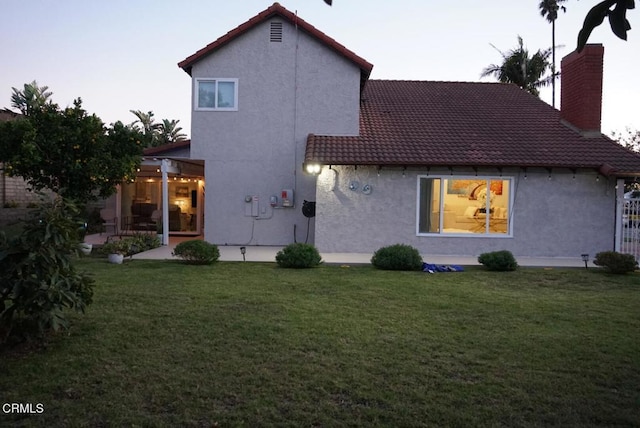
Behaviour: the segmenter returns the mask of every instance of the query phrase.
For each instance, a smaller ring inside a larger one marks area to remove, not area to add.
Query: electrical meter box
[[[247,195],[244,200],[245,202],[245,216],[257,217],[259,212],[259,197],[256,195]]]

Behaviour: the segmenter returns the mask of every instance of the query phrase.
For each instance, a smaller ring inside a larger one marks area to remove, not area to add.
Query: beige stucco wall
[[[205,240],[218,244],[284,245],[296,240],[313,242],[314,236],[312,228],[307,235],[308,220],[301,213],[302,200],[315,200],[315,179],[302,174],[302,163],[308,134],[357,135],[359,128],[359,93],[360,71],[358,67],[285,22],[282,43],[269,42],[270,22],[265,22],[194,65],[192,72],[193,78],[238,78],[238,112],[192,111],[191,158],[205,160],[206,197],[205,201]],[[269,201],[271,195],[280,198],[282,189],[294,189],[295,206],[271,208]],[[252,216],[250,203],[245,202],[245,197],[258,196],[258,216]]]
[[[570,171],[552,171],[550,180],[548,171],[529,171],[525,174],[522,170],[503,171],[503,177],[512,177],[512,235],[480,236],[417,236],[417,189],[418,177],[427,174],[426,169],[409,169],[403,174],[401,169],[382,168],[379,176],[375,167],[336,167],[331,170],[325,167],[318,179],[317,193],[316,244],[320,252],[354,252],[371,253],[383,246],[399,243],[415,246],[422,254],[445,255],[467,255],[476,256],[484,252],[506,249],[518,256],[579,257],[583,253],[595,255],[598,251],[613,250],[615,218],[614,210],[616,197],[615,180],[597,176],[595,172],[579,173],[574,177]],[[348,184],[357,180],[361,187],[368,183],[373,189],[368,196],[360,190],[351,191]],[[451,172],[430,169],[430,177],[441,173],[446,179]],[[498,175],[495,170],[479,171],[479,175]],[[474,171],[455,170],[455,175],[465,174],[474,175]]]

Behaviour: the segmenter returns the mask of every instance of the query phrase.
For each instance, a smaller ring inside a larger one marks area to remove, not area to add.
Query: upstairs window
[[[238,91],[238,79],[208,79],[202,78],[196,80],[196,91],[195,110],[208,111],[238,111],[237,97]]]

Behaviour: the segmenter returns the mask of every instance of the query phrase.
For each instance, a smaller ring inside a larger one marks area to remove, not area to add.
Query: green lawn
[[[379,272],[368,266],[352,267],[325,266],[309,270],[283,270],[272,264],[222,263],[212,266],[188,266],[172,262],[134,260],[118,267],[99,259],[84,259],[80,268],[93,272],[97,283],[94,302],[84,317],[75,317],[70,333],[52,339],[46,349],[30,353],[0,353],[0,403],[42,403],[44,414],[0,415],[0,426],[260,426],[406,426],[551,426],[572,427],[605,426],[640,426],[640,273],[623,276],[608,275],[593,269],[524,269],[509,273],[493,273],[474,268],[462,273]]]

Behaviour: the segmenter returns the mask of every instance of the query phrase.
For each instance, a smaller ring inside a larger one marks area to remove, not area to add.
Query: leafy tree
[[[611,138],[617,141],[622,146],[634,151],[640,152],[640,130],[634,130],[629,127],[626,127],[624,132],[612,132]],[[637,177],[634,179],[629,179],[625,181],[624,187],[624,191],[627,192],[634,190],[640,190],[640,184]]]
[[[163,119],[160,125],[160,131],[158,136],[158,140],[160,145],[164,144],[178,142],[186,140],[186,134],[182,133],[182,128],[178,126],[179,120],[173,120]]]
[[[635,0],[605,0],[595,5],[587,14],[584,21],[582,29],[578,32],[577,51],[581,52],[587,42],[590,35],[594,28],[602,24],[607,16],[613,33],[622,40],[627,40],[627,31],[631,29],[630,23],[626,18],[626,14],[627,10],[635,8]]]
[[[640,130],[632,130],[631,128],[627,127],[624,132],[612,132],[612,139],[616,140],[620,144],[625,147],[636,152],[640,152]]]
[[[0,345],[23,340],[36,336],[41,337],[48,331],[67,327],[68,322],[64,311],[67,307],[83,313],[92,300],[94,280],[83,273],[77,272],[72,263],[76,254],[79,241],[78,224],[74,219],[79,213],[74,204],[59,197],[53,201],[41,204],[24,223],[21,234],[10,239],[0,232]]]
[[[52,92],[48,92],[49,87],[45,86],[40,87],[35,80],[30,83],[24,84],[23,90],[19,90],[13,87],[12,88],[11,103],[12,107],[16,108],[21,111],[23,115],[28,115],[35,109],[42,108],[50,99]]]
[[[551,69],[553,78],[552,81],[552,106],[555,107],[555,85],[557,76],[556,73],[556,61],[555,50],[556,46],[555,39],[555,22],[558,16],[558,11],[561,10],[566,13],[566,7],[562,6],[562,3],[566,2],[566,0],[542,0],[539,4],[540,13],[542,17],[546,17],[547,21],[551,23],[552,29],[552,58]]]
[[[5,162],[5,169],[10,175],[23,177],[34,190],[49,189],[63,197],[68,198],[80,203],[107,197],[115,192],[116,185],[133,178],[142,156],[142,134],[117,122],[107,129],[97,116],[88,114],[81,106],[81,99],[76,99],[72,107],[68,107],[63,110],[56,104],[49,102],[36,109],[30,109],[28,115],[18,120],[0,123],[0,162]]]
[[[512,83],[536,96],[539,96],[539,88],[547,85],[553,80],[554,75],[545,77],[546,72],[550,68],[549,57],[551,54],[551,48],[543,51],[539,50],[530,58],[528,50],[524,48],[522,38],[518,35],[518,47],[507,52],[499,51],[503,59],[503,63],[499,65],[492,64],[486,67],[482,72],[481,77],[494,75],[501,83]]]

